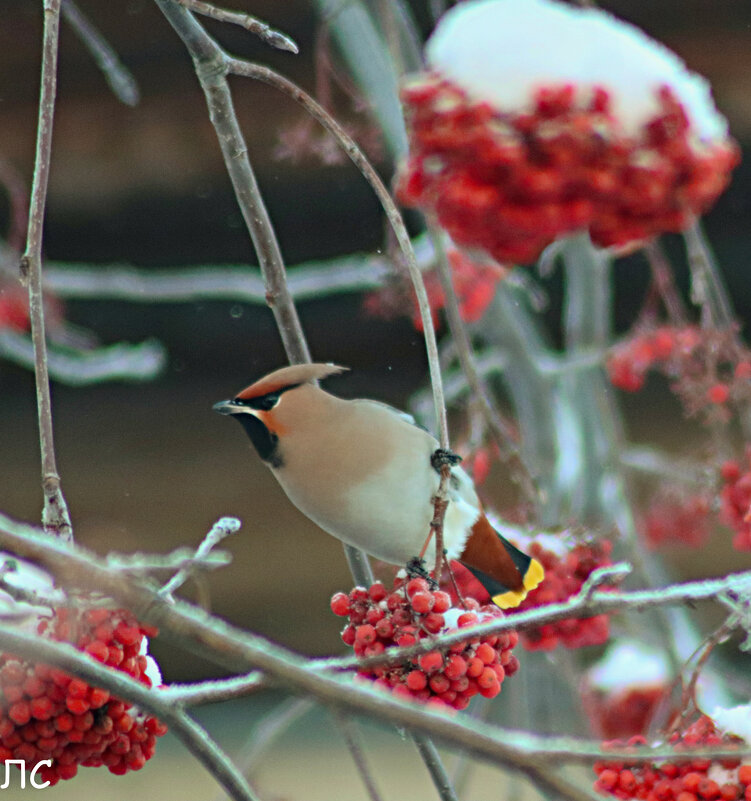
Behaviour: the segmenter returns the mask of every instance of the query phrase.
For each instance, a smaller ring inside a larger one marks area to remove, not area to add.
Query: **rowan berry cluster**
[[[721,469],[721,476],[723,483],[721,494],[721,510],[720,515],[722,522],[735,532],[733,539],[733,547],[738,550],[751,550],[751,452],[747,456],[747,464],[744,468],[738,461],[732,460],[725,462]]]
[[[114,697],[105,689],[93,687],[57,668],[6,653],[0,656],[0,760],[23,760],[28,764],[51,760],[51,765],[39,769],[43,780],[55,784],[61,779],[69,779],[76,775],[79,766],[92,767],[107,766],[110,772],[119,775],[141,768],[154,755],[156,739],[166,733],[167,727],[156,719],[141,712],[128,703]],[[104,665],[126,673],[147,686],[151,686],[147,657],[141,653],[144,637],[156,635],[156,629],[138,623],[127,610],[58,608],[38,623],[38,635],[57,641],[68,642]]]
[[[643,388],[646,372],[651,369],[659,370],[672,380],[671,389],[678,396],[689,416],[702,412],[722,420],[727,420],[729,403],[751,402],[751,352],[741,344],[734,329],[703,329],[693,325],[682,327],[663,326],[638,332],[612,349],[607,364],[610,380],[616,386],[626,391],[634,392]]]
[[[640,526],[641,533],[648,547],[654,549],[670,544],[698,548],[705,544],[711,533],[710,521],[711,501],[707,494],[687,495],[678,490],[669,489],[658,494],[649,505]]]
[[[442,226],[458,245],[481,248],[499,262],[530,263],[559,235],[588,229],[594,243],[607,248],[642,241],[663,232],[684,230],[693,218],[707,210],[727,185],[729,172],[738,161],[738,148],[729,141],[710,143],[695,141],[686,112],[669,87],[660,87],[656,99],[660,110],[634,137],[625,134],[612,112],[610,94],[604,87],[585,91],[568,84],[540,88],[532,101],[531,111],[498,110],[486,102],[472,100],[463,89],[433,72],[418,76],[402,92],[410,127],[410,154],[398,181],[398,196],[405,205],[420,207],[436,214]]]
[[[665,369],[669,363],[691,356],[700,344],[702,333],[698,327],[692,326],[677,328],[670,326],[661,326],[656,328],[637,332],[611,350],[607,363],[608,374],[613,385],[625,391],[632,392],[639,391],[644,385],[646,373],[652,369]]]
[[[513,613],[565,601],[578,593],[587,579],[594,570],[611,564],[610,555],[613,546],[606,540],[577,543],[568,551],[560,553],[545,548],[540,542],[532,541],[526,551],[541,563],[545,570],[545,580],[540,586],[530,592]],[[521,633],[521,643],[527,650],[552,650],[560,645],[569,648],[576,648],[605,643],[609,637],[609,619],[607,615],[598,615],[590,618],[565,620],[544,624],[535,629],[527,629]]]
[[[478,321],[492,302],[498,282],[505,276],[506,272],[503,268],[491,261],[475,260],[453,247],[448,247],[447,256],[451,270],[454,290],[462,319],[468,323]],[[413,324],[418,331],[423,332],[422,320],[409,276],[400,276],[398,280],[368,295],[363,306],[368,313],[387,318],[404,313],[410,313]],[[434,328],[440,327],[438,314],[446,305],[445,294],[435,269],[422,274],[432,315]]]
[[[446,592],[431,590],[426,579],[397,577],[391,592],[379,581],[368,588],[356,587],[349,594],[337,593],[331,599],[331,609],[336,614],[350,619],[342,634],[343,642],[353,646],[356,656],[365,657],[380,654],[387,648],[395,645],[405,647],[440,634],[504,615],[496,606],[482,606],[470,598],[463,609],[452,608],[450,596]],[[361,670],[358,675],[374,680],[375,685],[389,690],[398,696],[462,710],[466,708],[473,696],[495,697],[500,691],[503,680],[517,671],[519,663],[512,653],[518,639],[515,632],[505,632],[495,636],[476,637],[452,646],[444,653],[433,651],[400,662]]]
[[[594,769],[598,777],[594,786],[599,792],[623,799],[643,799],[651,801],[751,801],[751,764],[742,765],[739,759],[715,761],[705,758],[670,761],[651,761],[646,753],[640,757],[639,749],[647,744],[642,736],[634,736],[625,745],[634,746],[634,760],[595,762]],[[709,716],[702,716],[682,734],[674,733],[669,741],[674,746],[677,757],[686,746],[708,746],[742,742],[737,738],[720,734]],[[613,741],[604,746],[622,747],[624,743]]]

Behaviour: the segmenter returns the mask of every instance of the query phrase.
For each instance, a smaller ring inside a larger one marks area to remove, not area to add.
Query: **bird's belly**
[[[430,533],[430,525],[433,515],[433,497],[438,487],[439,479],[435,471],[417,470],[396,480],[386,469],[350,487],[339,503],[333,504],[318,495],[306,492],[304,487],[290,485],[282,476],[277,476],[292,502],[324,530],[346,543],[362,549],[371,555],[386,562],[402,565],[420,554]],[[449,505],[444,526],[444,545],[450,558],[457,558],[463,549],[469,531],[478,516],[478,509],[456,497]],[[424,555],[429,565],[435,557],[435,549],[431,541]]]

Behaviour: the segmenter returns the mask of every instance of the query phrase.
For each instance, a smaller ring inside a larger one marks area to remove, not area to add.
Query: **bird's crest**
[[[348,370],[348,368],[328,363],[315,363],[294,365],[279,369],[265,376],[238,393],[235,399],[246,400],[263,397],[272,393],[280,392],[293,387],[323,379],[329,376],[339,374]]]

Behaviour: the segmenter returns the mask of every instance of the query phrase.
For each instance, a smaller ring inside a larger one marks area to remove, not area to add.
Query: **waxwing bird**
[[[429,532],[440,475],[432,459],[440,443],[407,415],[385,404],[365,399],[347,400],[328,394],[316,382],[348,369],[331,364],[305,364],[281,368],[255,382],[231,399],[213,405],[216,412],[234,417],[243,426],[258,454],[271,470],[292,502],[326,532],[388,563],[403,565],[420,554],[431,564],[436,557],[433,543],[421,554]],[[449,502],[444,523],[444,546],[449,560],[459,560],[475,574],[501,608],[515,607],[543,580],[543,567],[499,535],[486,518],[471,479],[461,467],[451,467]]]

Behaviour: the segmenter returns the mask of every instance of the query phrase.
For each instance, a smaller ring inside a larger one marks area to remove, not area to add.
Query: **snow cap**
[[[621,640],[610,646],[601,660],[588,671],[589,684],[595,689],[602,692],[611,693],[626,689],[666,683],[670,678],[670,670],[666,657],[658,650],[636,640]]]
[[[710,716],[717,727],[725,734],[734,735],[741,738],[751,745],[751,703],[728,708],[720,707],[716,707],[712,712]]]
[[[584,8],[549,0],[470,0],[456,5],[442,17],[427,45],[428,65],[466,91],[472,100],[485,100],[501,112],[529,112],[536,91],[543,87],[572,84],[581,92],[601,87],[610,93],[613,113],[627,135],[637,134],[641,126],[659,113],[657,90],[668,85],[689,116],[692,133],[703,141],[723,140],[727,135],[727,122],[715,108],[709,84],[704,78],[690,71],[677,55],[633,25],[597,8]]]

